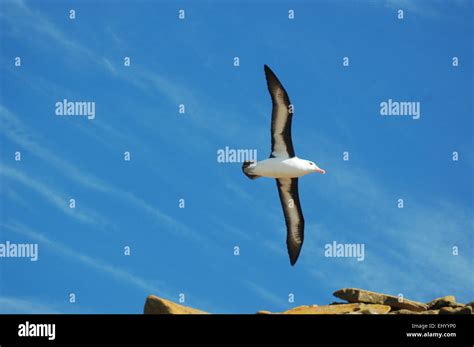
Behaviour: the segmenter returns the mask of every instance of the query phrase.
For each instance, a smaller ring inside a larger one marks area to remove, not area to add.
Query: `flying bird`
[[[300,203],[298,189],[298,177],[313,173],[325,174],[325,170],[318,167],[314,162],[298,158],[295,154],[292,141],[291,128],[294,108],[290,101],[287,93],[280,81],[268,66],[264,64],[264,69],[268,88],[272,102],[271,141],[271,153],[269,158],[258,162],[250,161],[244,161],[242,168],[244,174],[251,179],[262,177],[275,178],[284,215],[287,229],[287,246],[291,265],[295,265],[300,253],[304,238],[304,219]]]

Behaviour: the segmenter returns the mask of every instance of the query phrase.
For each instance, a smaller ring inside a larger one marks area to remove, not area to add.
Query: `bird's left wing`
[[[299,199],[298,186],[298,178],[281,178],[276,179],[281,203],[284,213],[287,229],[287,246],[291,265],[295,264],[300,253],[304,238],[304,219]]]
[[[287,93],[283,86],[271,69],[266,64],[264,67],[267,85],[272,101],[272,116],[271,127],[272,151],[270,157],[290,158],[295,156],[292,140],[291,132],[291,128],[293,112],[293,106],[292,106]]]

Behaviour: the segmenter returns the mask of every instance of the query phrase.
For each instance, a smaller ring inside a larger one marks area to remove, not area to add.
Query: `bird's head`
[[[325,170],[322,169],[317,166],[314,162],[308,161],[307,162],[307,167],[308,171],[313,172],[322,173],[320,174],[325,174]]]

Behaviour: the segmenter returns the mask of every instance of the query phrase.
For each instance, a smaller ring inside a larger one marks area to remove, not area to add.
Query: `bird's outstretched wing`
[[[304,219],[299,199],[298,186],[298,178],[280,178],[276,180],[280,198],[285,218],[287,229],[287,246],[291,265],[295,264],[298,258],[304,239]]]
[[[292,118],[293,112],[292,113],[293,106],[292,106],[286,91],[272,70],[266,65],[264,67],[268,89],[272,100],[272,118],[271,125],[272,151],[270,157],[290,158],[295,156],[294,150],[292,142],[291,131]]]

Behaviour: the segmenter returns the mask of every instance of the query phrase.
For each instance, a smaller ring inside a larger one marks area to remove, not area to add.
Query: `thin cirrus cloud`
[[[61,314],[62,312],[53,307],[45,305],[38,304],[36,300],[7,296],[0,296],[0,313],[19,314]]]
[[[45,16],[41,12],[30,9],[24,1],[18,0],[8,7],[7,23],[13,28],[12,32],[24,38],[30,36],[31,29],[44,39],[35,40],[34,44],[41,44],[54,42],[71,55],[91,62],[100,68],[143,92],[155,97],[157,93],[165,96],[171,104],[178,105],[182,103],[186,103],[186,108],[193,116],[187,118],[189,123],[201,131],[195,133],[196,138],[190,137],[188,131],[185,140],[176,142],[174,137],[165,132],[160,132],[161,126],[155,120],[147,116],[147,112],[135,120],[147,131],[154,130],[159,133],[162,140],[172,141],[173,146],[180,146],[184,152],[190,144],[198,141],[202,147],[212,148],[211,138],[228,141],[229,138],[239,138],[241,134],[254,138],[259,138],[258,134],[263,132],[255,127],[245,128],[236,120],[241,118],[226,108],[220,108],[205,95],[197,95],[197,91],[159,75],[155,72],[139,66],[134,66],[133,75],[122,69],[118,69],[113,65],[112,60],[94,51],[65,33]],[[116,143],[118,138],[127,143],[133,143],[140,148],[141,153],[147,153],[150,146],[146,145],[141,137],[131,135],[129,130],[125,131],[100,122],[95,122],[93,127],[85,127],[77,125],[80,130],[103,143]],[[47,89],[55,90],[57,94],[63,90],[71,95],[70,91],[38,76],[38,82],[47,84]],[[225,114],[226,127],[219,129],[210,125],[221,122]],[[31,85],[30,78],[24,82],[29,83],[31,88],[37,88],[36,84]],[[199,135],[204,131],[212,137]],[[204,105],[212,105],[208,108]],[[153,156],[143,156],[147,158]]]
[[[69,208],[68,203],[68,197],[63,194],[59,193],[52,188],[20,171],[8,166],[0,164],[0,175],[11,180],[21,184],[35,191],[43,197],[48,202],[67,215],[81,222],[88,223],[100,228],[111,228],[112,224],[102,216],[92,211],[90,211],[86,208],[83,208],[79,211]]]
[[[233,114],[228,108],[219,108],[214,101],[210,101],[207,96],[200,94],[196,90],[173,81],[143,67],[134,66],[134,74],[127,73],[124,69],[117,69],[110,59],[101,55],[70,37],[66,34],[40,12],[31,10],[24,1],[17,0],[11,9],[11,14],[5,17],[11,28],[15,28],[15,32],[31,31],[40,33],[56,43],[76,58],[81,57],[87,59],[110,73],[117,78],[125,81],[144,92],[153,95],[157,92],[166,97],[170,103],[177,105],[185,102],[187,110],[196,116],[188,118],[190,122],[203,131],[207,132],[217,139],[226,140],[230,138],[238,138],[238,135],[246,133],[249,138],[258,138],[263,129],[258,129],[254,126],[251,130],[235,120],[241,119],[237,114]],[[224,114],[228,126],[218,129],[211,125],[222,121]],[[200,142],[208,142],[207,137],[200,137]],[[212,105],[212,107],[206,107],[202,105]],[[22,37],[29,36],[22,33]],[[44,41],[39,39],[35,43]]]
[[[78,57],[86,57],[107,69],[111,69],[107,61],[97,56],[88,48],[72,40],[71,40],[39,11],[32,10],[23,0],[13,0],[3,6],[0,16],[3,19],[8,23],[13,33],[19,33],[20,29],[32,32],[40,33],[49,38],[57,42],[71,54],[71,56]],[[28,39],[31,35],[23,36],[22,37]],[[49,43],[47,40],[45,44]]]
[[[68,258],[90,268],[112,277],[121,282],[129,285],[141,290],[146,294],[153,293],[160,293],[160,297],[169,298],[175,297],[172,293],[176,292],[167,283],[155,281],[151,281],[130,272],[100,259],[78,251],[63,243],[50,239],[46,235],[18,222],[12,222],[8,224],[0,224],[1,227],[15,233],[28,237],[28,239],[33,240],[57,253],[65,258]],[[0,312],[7,311],[10,313],[14,311],[29,313],[61,313],[50,307],[43,305],[34,305],[28,301],[4,297],[0,297]],[[194,298],[193,301],[197,306],[209,308],[216,312],[225,312],[225,309],[213,305],[198,298]],[[5,306],[2,308],[2,301]]]
[[[59,171],[72,180],[85,187],[120,198],[128,203],[136,206],[162,223],[169,227],[164,230],[171,230],[185,238],[197,242],[202,245],[203,250],[210,242],[205,242],[204,237],[191,228],[169,216],[156,207],[148,203],[134,194],[116,187],[92,175],[84,173],[74,165],[64,160],[34,140],[35,136],[33,132],[26,127],[19,119],[18,117],[2,105],[0,105],[0,123],[4,130],[4,135],[13,142],[21,146],[36,156],[48,162]],[[23,182],[28,182],[24,179]]]
[[[281,297],[276,294],[272,291],[269,290],[254,282],[242,279],[242,283],[247,286],[246,287],[254,292],[262,298],[267,303],[275,305],[283,310],[284,309],[288,307],[288,302],[287,302]]]
[[[147,203],[133,194],[114,187],[96,177],[82,173],[73,165],[61,159],[44,147],[31,140],[30,135],[18,118],[4,106],[0,104],[0,118],[7,128],[6,135],[13,141],[23,146],[38,156],[48,161],[83,186],[114,195],[135,205],[168,225],[175,231],[187,237],[203,244],[210,244],[203,241],[203,236],[185,225],[168,216],[155,207]],[[53,40],[76,56],[81,56],[89,59],[108,71],[115,69],[108,59],[97,54],[88,48],[70,38],[39,12],[35,12],[28,7],[25,2],[18,0],[14,9],[16,16],[11,16],[11,20],[18,17],[19,22],[11,23],[24,29],[31,27]],[[183,97],[192,109],[199,113],[209,115],[209,110],[203,110],[198,99],[191,90],[168,80],[153,72],[135,67],[135,72],[132,76],[123,72],[115,73],[116,76],[129,82],[134,86],[149,92],[154,90],[162,93],[167,96],[170,101],[176,103],[181,99],[178,95]],[[221,131],[209,126],[214,122],[198,117],[191,118],[200,128],[209,130],[221,138],[230,138]],[[110,132],[117,133],[119,131],[108,126],[102,128],[105,133]],[[242,133],[237,126],[228,126],[227,131]],[[217,111],[213,117],[218,118]]]
[[[377,0],[371,2],[375,5],[381,5],[391,9],[399,10],[400,9],[415,14],[415,15],[432,19],[440,19],[446,15],[441,7],[444,5],[453,8],[469,10],[468,6],[473,2],[469,0],[453,0],[448,2],[441,0],[387,0],[383,1]]]
[[[133,86],[149,93],[157,92],[162,93],[173,103],[177,103],[184,99],[189,109],[194,110],[194,113],[209,116],[209,110],[204,110],[197,98],[191,90],[168,80],[151,71],[135,67],[133,75],[127,74],[120,70],[116,70],[110,60],[97,54],[88,48],[69,37],[39,12],[34,12],[22,1],[17,1],[16,11],[17,15],[11,18],[18,18],[19,22],[15,21],[15,26],[25,29],[32,27],[38,32],[53,40],[72,54],[88,59],[108,71],[114,72],[114,76],[126,81]],[[93,176],[82,173],[73,165],[59,158],[44,147],[31,140],[28,132],[18,118],[4,106],[0,105],[0,117],[7,130],[6,135],[13,141],[23,146],[42,158],[47,160],[62,171],[67,172],[68,176],[84,186],[103,192],[109,193],[119,197],[141,208],[184,235],[191,236],[197,241],[202,241],[202,236],[183,224],[173,219],[134,195],[128,192],[115,188]],[[89,129],[81,129],[89,135],[99,139],[118,137],[130,143],[140,145],[142,141],[131,135],[114,128],[107,124],[97,123],[96,133]],[[214,135],[223,138],[230,138],[221,131],[210,126],[213,122],[208,119],[204,120],[199,117],[192,117],[191,121],[197,122],[199,127],[208,131],[215,131]],[[226,127],[227,131],[240,132],[234,125]],[[54,90],[60,91],[61,87],[55,86]],[[215,121],[219,117],[215,111]],[[188,145],[182,142],[182,146],[186,147]],[[146,150],[148,146],[140,146]],[[108,143],[113,141],[102,141]]]
[[[416,1],[410,0],[385,0],[384,4],[386,7],[394,9],[400,9],[407,10],[410,12],[420,15],[431,17],[435,17],[439,15],[439,13],[435,6],[430,5],[435,2],[435,0],[427,1],[420,0]],[[376,3],[383,3],[379,1]]]
[[[91,189],[117,197],[147,213],[155,218],[162,224],[169,227],[164,230],[175,232],[190,241],[198,243],[200,251],[206,252],[210,247],[214,253],[222,251],[215,241],[211,242],[206,237],[178,221],[165,214],[136,195],[119,188],[114,187],[108,183],[92,175],[86,174],[71,163],[63,159],[51,151],[44,145],[34,140],[36,136],[22,122],[19,117],[4,106],[0,105],[0,120],[6,130],[4,135],[14,142],[50,164],[67,177],[85,187]],[[110,61],[97,55],[88,49],[68,38],[44,17],[38,14],[40,21],[32,19],[31,23],[23,23],[24,26],[46,26],[47,29],[36,28],[42,33],[49,37],[75,55],[84,57],[91,60],[107,71],[113,72],[114,68]],[[167,97],[173,102],[178,101],[172,91],[177,91],[178,86],[171,85],[160,77],[154,74],[149,74],[145,71],[137,77],[130,78],[122,72],[117,76],[128,81],[137,88],[158,91],[168,92]],[[105,128],[98,127],[104,133],[115,134],[120,131],[106,126]],[[198,104],[189,91],[187,95],[187,100],[195,100],[190,106]],[[30,10],[26,10],[28,15],[32,14]],[[153,290],[163,296],[162,292]]]
[[[91,257],[83,253],[77,251],[62,243],[49,239],[43,234],[33,230],[23,224],[17,223],[12,223],[8,224],[3,224],[2,227],[21,235],[25,236],[32,240],[34,240],[41,244],[41,246],[45,246],[65,257],[70,258],[81,263],[82,264],[95,269],[101,272],[109,275],[121,281],[134,286],[146,292],[155,292],[170,297],[169,290],[165,288],[165,285],[151,282],[122,269],[108,263],[100,259]]]

